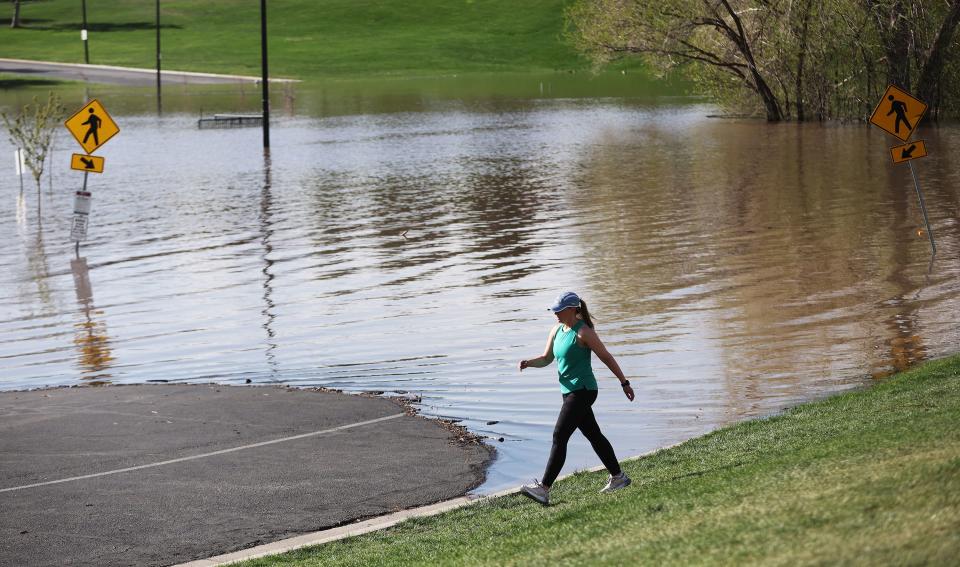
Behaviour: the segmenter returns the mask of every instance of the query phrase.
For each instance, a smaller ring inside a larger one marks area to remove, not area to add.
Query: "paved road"
[[[0,58],[0,73],[11,73],[31,76],[35,78],[58,79],[137,86],[152,86],[156,84],[156,69],[141,69],[107,66],[30,61]],[[228,84],[259,82],[259,77],[195,73],[161,70],[161,79],[163,84]],[[269,82],[290,82],[290,80],[271,78]]]
[[[398,405],[386,399],[282,388],[167,385],[72,388],[0,394],[0,565],[168,565],[207,557],[406,508],[455,498],[481,483],[492,452],[484,446],[453,443],[450,432],[433,421],[406,415]]]

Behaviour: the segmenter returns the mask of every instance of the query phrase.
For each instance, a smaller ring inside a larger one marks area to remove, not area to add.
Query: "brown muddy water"
[[[83,175],[67,168],[76,144],[61,133],[55,149],[53,185],[43,180],[41,223],[30,179],[22,196],[13,171],[12,146],[3,139],[0,189],[0,390],[95,383],[179,382],[274,383],[421,396],[420,410],[456,420],[490,439],[500,453],[481,492],[515,485],[542,472],[560,399],[554,368],[516,372],[517,360],[540,354],[554,319],[546,308],[559,291],[576,290],[588,301],[600,334],[636,387],[637,400],[629,404],[602,363],[594,362],[602,386],[597,415],[620,457],[638,454],[742,419],[774,413],[789,405],[871,383],[900,368],[960,350],[960,225],[960,128],[952,125],[920,132],[931,156],[915,162],[940,252],[932,259],[908,168],[891,164],[888,149],[897,140],[863,125],[797,125],[708,118],[715,108],[672,98],[489,98],[419,101],[410,107],[334,115],[290,110],[273,121],[271,154],[264,158],[258,129],[197,130],[195,108],[153,115],[101,96],[122,131],[100,150],[107,172],[89,179],[93,196],[90,235],[76,259],[69,235],[73,196]],[[565,471],[597,464],[587,444],[576,436]]]

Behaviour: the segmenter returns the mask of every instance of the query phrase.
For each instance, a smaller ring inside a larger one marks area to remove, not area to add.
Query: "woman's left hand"
[[[628,385],[622,387],[624,393],[628,399],[632,402],[634,400],[635,396],[632,386]]]

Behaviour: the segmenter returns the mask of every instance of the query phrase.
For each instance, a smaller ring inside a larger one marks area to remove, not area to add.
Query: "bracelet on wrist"
[[[625,382],[621,382],[621,385],[622,387],[626,387],[630,386],[630,381],[628,380],[623,381]]]

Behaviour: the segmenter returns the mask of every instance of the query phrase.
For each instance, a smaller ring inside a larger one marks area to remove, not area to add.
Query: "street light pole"
[[[88,38],[87,22],[86,11],[86,0],[82,0],[82,23],[81,38],[83,42],[84,47],[84,51],[85,63],[89,65]]]
[[[162,112],[161,83],[161,39],[160,16],[160,0],[156,0],[156,70],[157,104],[158,114]]]
[[[260,0],[261,14],[261,45],[262,67],[262,104],[263,144],[264,148],[269,148],[270,144],[269,135],[269,94],[268,79],[267,30],[266,0]]]

